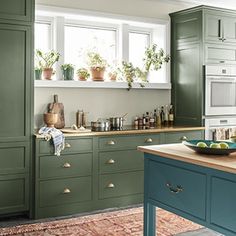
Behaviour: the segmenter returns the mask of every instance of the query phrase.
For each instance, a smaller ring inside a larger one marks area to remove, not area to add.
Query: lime
[[[220,142],[222,143],[219,143],[221,149],[228,149],[229,147],[230,146],[226,143],[224,142]]]
[[[216,148],[220,149],[221,147],[219,143],[211,143],[210,146],[210,148]]]
[[[207,144],[203,142],[198,142],[197,145],[197,147],[203,147],[203,148],[207,147]]]

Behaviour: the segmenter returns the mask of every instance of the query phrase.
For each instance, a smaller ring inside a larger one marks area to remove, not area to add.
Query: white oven
[[[236,65],[206,65],[205,70],[205,116],[220,115],[236,115]]]

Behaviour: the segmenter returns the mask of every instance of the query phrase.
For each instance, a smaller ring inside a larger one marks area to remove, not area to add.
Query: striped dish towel
[[[45,140],[50,141],[48,140],[52,139],[54,146],[54,153],[55,155],[60,156],[61,151],[64,150],[65,144],[65,139],[63,133],[59,130],[55,128],[47,127],[41,127],[38,133],[44,136]]]

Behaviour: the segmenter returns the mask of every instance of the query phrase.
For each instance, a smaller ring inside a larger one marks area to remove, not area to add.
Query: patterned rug
[[[96,214],[74,218],[39,223],[22,225],[6,228],[0,228],[0,235],[3,236],[11,235],[20,236],[143,236],[143,210],[142,206],[137,208],[134,208],[110,212]],[[158,236],[170,236],[185,232],[192,231],[202,228],[201,226],[191,222],[176,215],[158,208],[157,213]]]

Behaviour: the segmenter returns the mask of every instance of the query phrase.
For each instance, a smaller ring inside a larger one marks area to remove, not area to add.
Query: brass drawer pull
[[[116,186],[112,183],[109,183],[107,186],[107,188],[114,188]]]
[[[147,138],[145,141],[145,143],[152,143],[154,141],[150,138]]]
[[[63,168],[70,168],[71,166],[71,164],[69,163],[64,163]]]
[[[109,145],[115,145],[115,141],[111,140],[106,143]]]
[[[183,136],[179,139],[182,141],[186,141],[187,139],[187,137],[185,136]]]
[[[71,144],[67,143],[65,143],[65,148],[70,148],[71,146]]]
[[[110,158],[107,162],[107,164],[114,164],[115,162],[115,160],[111,159]]]
[[[183,191],[184,190],[182,186],[180,185],[176,185],[178,186],[174,187],[169,183],[166,184],[166,185],[170,191],[171,193],[175,193],[176,194]]]
[[[70,189],[69,188],[65,188],[63,191],[63,194],[67,194],[71,193]]]

